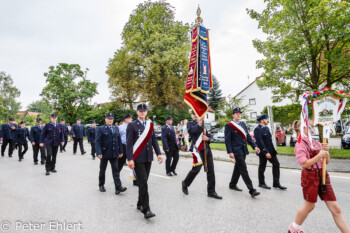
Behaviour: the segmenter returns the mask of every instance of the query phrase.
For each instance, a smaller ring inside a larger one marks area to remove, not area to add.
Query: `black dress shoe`
[[[138,186],[137,181],[138,180],[133,180],[133,184],[134,186]]]
[[[21,160],[23,159],[19,158],[19,162],[21,162]]]
[[[35,165],[38,165],[38,162],[34,162]]]
[[[52,169],[51,172],[56,173],[57,171],[58,170]]]
[[[154,213],[149,210],[145,212],[144,215],[145,219],[148,219],[156,216]]]
[[[255,189],[249,192],[253,198],[254,197],[260,195],[260,192],[257,192]]]
[[[50,175],[50,172],[48,171],[46,171],[46,175]]]
[[[63,151],[66,152],[65,148]]]
[[[184,183],[186,182],[182,181],[182,190],[184,194],[188,195],[188,186]]]
[[[41,162],[41,165],[44,165],[45,163],[46,162]]]
[[[241,189],[236,186],[232,187],[231,185],[229,188],[236,191],[242,191],[242,189]]]
[[[171,172],[176,176],[177,176],[177,173],[174,171]]]
[[[73,155],[76,155],[76,153],[73,153]]]
[[[222,199],[222,197],[220,196],[215,192],[211,193],[208,193],[208,197],[214,198],[217,199]]]
[[[9,157],[12,157],[12,155],[9,155]]]
[[[271,187],[270,187],[265,184],[259,184],[259,187],[266,189],[271,189]]]
[[[4,154],[1,154],[2,157],[4,157]]]
[[[92,160],[95,160],[95,157],[92,157]]]
[[[63,153],[62,149],[61,151],[60,149],[60,153]]]
[[[288,188],[286,187],[285,187],[279,184],[275,185],[273,185],[274,188],[278,188],[282,190],[286,190]]]
[[[170,172],[166,174],[168,175],[166,176],[172,176],[171,172]]]
[[[99,186],[100,193],[101,192],[106,192],[106,190],[104,186]]]
[[[82,155],[86,154],[86,151],[84,151],[83,150]]]
[[[115,194],[118,194],[122,192],[124,192],[128,189],[125,187],[121,187],[118,189],[116,189]]]

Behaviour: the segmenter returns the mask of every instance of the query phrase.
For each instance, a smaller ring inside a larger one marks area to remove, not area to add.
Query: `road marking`
[[[161,178],[167,179],[171,179],[171,178],[161,175],[150,173],[150,175]],[[130,171],[132,169],[128,168],[123,168]]]
[[[345,179],[349,179],[350,181],[350,177],[348,177],[340,176],[330,175],[331,178],[336,178]],[[299,173],[300,175],[301,171],[293,171],[291,172],[298,173]]]

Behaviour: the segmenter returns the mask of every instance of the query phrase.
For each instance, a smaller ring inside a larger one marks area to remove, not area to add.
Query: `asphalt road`
[[[180,158],[177,171],[179,175],[170,178],[165,175],[164,164],[160,165],[153,163],[149,183],[150,203],[152,211],[156,213],[156,217],[150,220],[145,220],[140,212],[136,210],[138,188],[133,186],[129,176],[129,170],[125,167],[121,173],[121,180],[128,190],[120,195],[115,195],[110,165],[107,169],[106,186],[107,192],[103,193],[98,191],[98,182],[99,160],[92,160],[90,156],[72,155],[72,143],[68,143],[67,153],[59,154],[56,168],[58,172],[49,176],[44,175],[44,165],[33,165],[31,148],[22,162],[18,162],[17,157],[0,157],[0,232],[115,232],[178,232],[261,232],[276,233],[287,232],[287,227],[293,220],[298,209],[303,202],[300,181],[300,171],[291,169],[281,169],[281,183],[288,187],[288,191],[272,190],[259,190],[262,194],[253,200],[241,179],[238,185],[244,192],[236,192],[227,188],[233,169],[233,164],[228,162],[215,161],[216,179],[216,192],[223,196],[223,200],[215,200],[207,197],[205,172],[201,172],[190,187],[188,197],[181,192],[181,182],[193,165],[191,159]],[[308,218],[303,226],[307,233],[330,233],[340,232],[334,223],[330,213],[320,200],[315,209]],[[350,173],[330,173],[333,187],[346,219],[350,224]],[[257,186],[257,166],[248,166],[249,172],[255,186]],[[266,176],[267,184],[272,184],[271,169],[267,167]]]

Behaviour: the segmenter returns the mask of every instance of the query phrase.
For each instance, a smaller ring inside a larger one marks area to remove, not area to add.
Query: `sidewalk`
[[[350,160],[336,159],[331,159],[330,164],[327,165],[327,171],[332,172],[350,172]],[[301,169],[301,167],[297,162],[295,156],[278,155],[278,159],[280,163],[280,167],[282,168],[297,169]],[[231,162],[228,156],[226,151],[216,150],[212,150],[214,160],[224,161]],[[253,165],[258,166],[259,164],[259,160],[258,156],[252,153],[248,154],[245,162],[249,165]],[[185,157],[192,157],[192,155],[188,152],[184,152],[180,151],[180,156]],[[271,165],[268,161],[267,166],[271,166]]]

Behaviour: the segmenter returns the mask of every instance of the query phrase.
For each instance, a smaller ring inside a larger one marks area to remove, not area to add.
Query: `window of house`
[[[251,112],[250,115],[251,119],[256,119],[257,117],[257,113],[255,112]]]
[[[260,91],[262,91],[266,90],[266,87],[263,87],[259,88]]]
[[[254,97],[253,99],[249,99],[249,104],[252,105],[256,105],[256,101]]]

